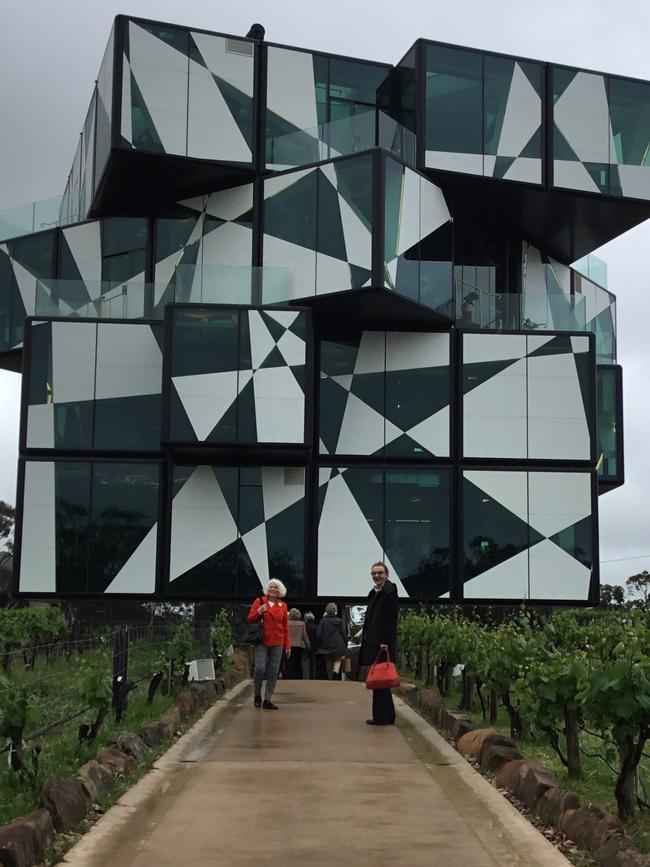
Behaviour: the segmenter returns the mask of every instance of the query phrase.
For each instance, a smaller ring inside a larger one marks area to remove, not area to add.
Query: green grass
[[[583,805],[594,803],[606,806],[609,811],[616,815],[617,811],[614,793],[616,774],[601,759],[581,755],[583,778],[579,780],[569,779],[567,771],[543,733],[539,733],[534,740],[519,740],[517,746],[522,755],[527,759],[537,762],[555,774],[563,786],[574,791],[578,794]],[[634,820],[625,826],[625,832],[631,837],[642,852],[650,852],[650,812],[642,812],[638,811]],[[490,724],[488,720],[483,721],[479,702],[477,698],[470,714],[475,727],[489,727],[506,736],[510,736],[510,723],[504,707],[499,706],[496,724]],[[581,749],[593,754],[604,754],[605,745],[601,739],[582,733],[580,737]],[[460,701],[460,678],[455,678],[454,687],[450,696],[444,698],[445,705],[450,709],[458,708]],[[643,759],[640,768],[641,777],[650,785],[650,760]]]

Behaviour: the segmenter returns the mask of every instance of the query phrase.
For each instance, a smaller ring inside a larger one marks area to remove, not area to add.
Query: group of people
[[[253,601],[247,617],[249,623],[262,622],[262,639],[255,647],[254,670],[254,706],[277,711],[278,707],[272,700],[282,661],[285,656],[287,676],[299,678],[313,675],[313,660],[319,657],[324,659],[328,679],[332,678],[337,668],[344,660],[348,642],[336,604],[332,602],[326,606],[325,613],[317,627],[313,613],[307,611],[303,622],[299,609],[289,609],[283,600],[287,592],[283,583],[276,578],[267,583],[264,594]],[[373,586],[369,594],[358,663],[363,668],[371,665],[383,650],[394,660],[396,651],[398,606],[396,586],[389,579],[389,572],[385,563],[378,561],[371,566]],[[390,689],[373,689],[372,718],[366,721],[370,725],[389,725],[395,722],[395,711]],[[261,686],[266,682],[263,700]]]

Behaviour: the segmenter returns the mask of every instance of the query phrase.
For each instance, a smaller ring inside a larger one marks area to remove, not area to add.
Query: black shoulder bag
[[[262,644],[263,638],[263,623],[264,615],[262,615],[259,621],[252,623],[247,623],[242,636],[242,643],[254,645]],[[262,595],[260,598],[262,604],[264,604],[264,598]]]

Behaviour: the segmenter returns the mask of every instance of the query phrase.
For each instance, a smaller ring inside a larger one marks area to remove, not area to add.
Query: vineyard
[[[224,659],[233,638],[228,613],[221,611],[213,623],[196,630],[187,625],[122,627],[94,634],[70,633],[65,617],[55,608],[0,609],[0,824],[37,807],[42,780],[48,776],[71,776],[121,731],[135,732],[144,724],[160,716],[171,705],[188,680],[188,661],[207,656]]]
[[[422,611],[404,611],[399,622],[399,644],[407,667],[427,686],[435,686],[448,704],[455,700],[460,710],[473,711],[492,724],[505,712],[511,736],[521,744],[543,745],[553,751],[570,781],[584,780],[586,763],[591,771],[596,765],[609,785],[609,793],[623,822],[632,822],[640,811],[650,809],[646,780],[650,777],[650,756],[645,747],[650,734],[650,615],[639,608],[622,611],[558,611],[549,616],[525,609],[499,623],[491,622],[489,611],[465,617],[460,611],[432,614]],[[462,665],[460,687],[454,687],[453,671]]]

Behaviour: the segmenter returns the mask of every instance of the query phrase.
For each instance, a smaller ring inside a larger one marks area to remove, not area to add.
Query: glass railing
[[[608,284],[608,267],[606,262],[592,254],[588,255],[578,260],[571,265],[571,269],[578,272],[593,282],[606,289]]]
[[[380,110],[375,109],[331,122],[320,124],[315,127],[272,138],[267,141],[267,165],[277,170],[293,167],[361,152],[379,146],[411,166],[416,164],[416,138],[414,133]]]
[[[64,196],[61,195],[39,201],[10,208],[0,212],[0,242],[29,234],[64,225],[68,225],[81,219],[79,214],[64,206]]]

